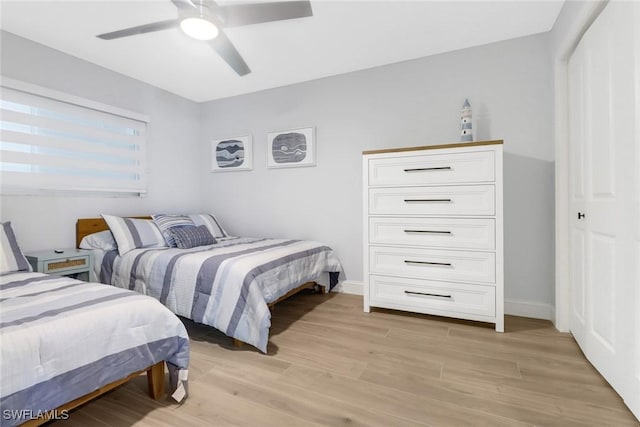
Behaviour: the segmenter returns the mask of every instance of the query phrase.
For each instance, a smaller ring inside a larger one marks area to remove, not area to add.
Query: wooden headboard
[[[76,227],[76,247],[79,247],[80,243],[85,236],[102,231],[109,229],[107,224],[105,220],[101,217],[97,218],[81,218],[77,220]],[[152,219],[151,216],[134,216],[130,218],[145,219]]]

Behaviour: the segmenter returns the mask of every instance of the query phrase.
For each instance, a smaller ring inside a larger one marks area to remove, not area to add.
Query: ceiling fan
[[[238,4],[221,6],[212,0],[171,0],[178,10],[178,18],[156,22],[97,35],[100,39],[109,40],[179,27],[188,35],[195,39],[208,41],[211,46],[238,75],[243,76],[251,72],[244,60],[231,42],[224,33],[223,28],[229,28],[247,25],[312,16],[310,1],[292,1],[248,4]]]

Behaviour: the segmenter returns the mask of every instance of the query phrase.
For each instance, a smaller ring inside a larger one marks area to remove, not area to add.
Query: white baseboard
[[[555,307],[550,304],[519,300],[505,299],[504,306],[505,314],[540,319],[549,320],[553,322],[555,321]]]
[[[363,282],[359,281],[354,281],[346,280],[341,282],[332,289],[332,292],[336,292],[343,293],[358,295],[363,295]]]
[[[555,309],[552,305],[543,303],[519,300],[507,299],[504,304],[505,314],[540,319],[550,320],[553,322],[555,319]],[[332,292],[344,293],[358,295],[363,295],[363,282],[359,281],[346,280],[341,282],[333,288]]]

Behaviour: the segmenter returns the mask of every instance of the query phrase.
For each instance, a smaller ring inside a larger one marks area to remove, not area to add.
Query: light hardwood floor
[[[190,396],[184,404],[177,405],[168,400],[153,401],[146,394],[146,379],[141,377],[72,412],[69,420],[52,423],[57,426],[321,426],[347,425],[356,426],[532,426],[636,426],[640,425],[609,385],[586,360],[570,335],[557,332],[550,322],[516,317],[507,317],[505,334],[494,333],[491,325],[382,310],[367,314],[362,312],[362,297],[343,294],[316,295],[302,294],[279,304],[273,313],[271,338],[266,356],[251,347],[234,348],[229,339],[212,328],[185,321],[191,337]]]

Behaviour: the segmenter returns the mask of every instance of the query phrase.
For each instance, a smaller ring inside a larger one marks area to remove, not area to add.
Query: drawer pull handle
[[[420,261],[404,260],[405,263],[410,264],[418,264],[431,265],[448,266],[452,266],[452,264],[450,263],[448,263],[432,262]]]
[[[406,230],[405,228],[404,232],[407,233],[423,233],[442,234],[451,234],[451,231],[447,231],[427,230]]]
[[[417,295],[421,295],[434,297],[447,298],[452,298],[452,296],[450,295],[444,295],[438,294],[426,293],[410,291],[405,290],[404,293],[406,294]]]
[[[427,171],[447,170],[449,170],[453,169],[449,166],[445,166],[447,167],[439,167],[419,168],[414,168],[404,169],[405,172]]]
[[[410,203],[429,202],[450,202],[453,200],[451,199],[404,199],[404,202],[406,203]]]

